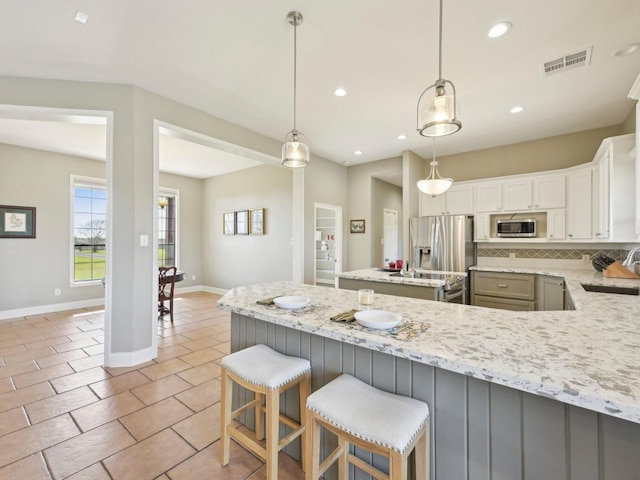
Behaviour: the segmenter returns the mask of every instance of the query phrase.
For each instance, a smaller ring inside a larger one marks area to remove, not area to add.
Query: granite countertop
[[[580,283],[638,285],[640,280],[608,279],[595,272],[569,271],[561,273],[549,271],[487,267],[479,270],[544,274],[564,277],[576,307],[574,311],[518,312],[376,294],[374,308],[397,312],[403,316],[403,322],[427,323],[430,327],[411,340],[402,340],[383,332],[331,321],[332,315],[357,307],[357,292],[285,282],[274,282],[231,289],[217,304],[220,308],[288,327],[368,348],[574,405],[640,424],[640,296],[585,292]],[[309,305],[298,311],[281,310],[277,307],[256,305],[257,300],[284,294],[308,296],[311,300]]]
[[[412,278],[408,276],[404,277],[398,276],[391,276],[391,272],[382,270],[379,268],[370,268],[340,273],[336,275],[339,278],[389,283],[393,283],[418,286],[433,287],[441,287],[445,285],[445,279]],[[421,273],[448,273],[452,275],[462,275],[466,276],[466,273],[456,272],[448,272],[424,270],[417,270]]]

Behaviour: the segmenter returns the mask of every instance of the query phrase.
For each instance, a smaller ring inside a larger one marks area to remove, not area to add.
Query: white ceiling
[[[429,158],[432,143],[415,132],[415,108],[420,93],[438,78],[438,0],[296,0],[187,0],[180,2],[165,0],[59,0],[3,0],[0,18],[0,74],[21,76],[133,84],[281,141],[293,125],[293,29],[285,19],[293,8],[302,12],[305,20],[298,30],[298,128],[310,139],[312,152],[335,162],[353,164],[397,156],[407,149]],[[440,156],[622,123],[634,104],[626,96],[640,71],[640,52],[619,58],[611,53],[627,44],[640,42],[640,0],[543,0],[536,2],[505,0],[447,0],[444,7],[443,76],[457,86],[462,131],[437,141]],[[14,119],[1,119],[0,142],[24,144],[52,150],[56,141],[84,156],[96,158],[99,126],[43,122],[28,124],[39,132],[31,135]],[[590,65],[547,77],[541,74],[542,63],[589,47],[593,47]],[[183,138],[163,137],[163,151],[179,159],[198,157],[203,166],[212,162],[201,145],[190,145]],[[497,21],[510,21],[514,26],[506,36],[491,40],[484,33]],[[85,26],[73,20],[78,9],[90,16]],[[517,104],[527,107],[522,114],[512,115],[508,109]],[[339,85],[349,92],[338,99],[332,93]],[[192,176],[209,176],[201,167],[193,167]],[[189,162],[179,160],[176,173]],[[83,128],[87,135],[77,135],[74,128]],[[398,141],[401,132],[409,137]]]

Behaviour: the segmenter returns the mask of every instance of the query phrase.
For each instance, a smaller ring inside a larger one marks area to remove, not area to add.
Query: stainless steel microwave
[[[497,220],[496,227],[496,233],[497,237],[522,237],[529,238],[537,236],[536,223],[536,219],[509,219],[505,220]]]

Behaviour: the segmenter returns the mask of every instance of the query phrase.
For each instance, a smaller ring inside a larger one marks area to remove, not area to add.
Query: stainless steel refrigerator
[[[410,218],[410,234],[409,267],[415,269],[455,272],[467,272],[468,268],[476,263],[476,248],[473,239],[473,216],[461,215],[441,216],[419,217]]]

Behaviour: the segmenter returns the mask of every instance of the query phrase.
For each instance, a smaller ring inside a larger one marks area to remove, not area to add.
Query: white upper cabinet
[[[566,214],[565,209],[552,209],[547,212],[547,238],[551,240],[560,240],[565,239],[566,233]]]
[[[533,179],[533,209],[565,208],[565,175],[549,175]]]
[[[475,214],[474,220],[475,234],[475,241],[485,241],[489,240],[490,236],[490,214],[486,213]]]
[[[498,212],[502,210],[502,183],[498,182],[490,182],[486,183],[479,183],[476,187],[476,213],[494,212]]]
[[[468,214],[473,214],[473,186],[466,184],[456,185],[455,182],[445,194],[434,196],[420,193],[419,216],[451,215]]]
[[[504,211],[520,211],[532,209],[532,184],[531,179],[518,179],[503,182],[503,201],[502,205]]]
[[[425,194],[421,192],[419,194],[419,216],[430,216],[443,215],[445,211],[445,196],[444,194],[433,196]]]
[[[583,240],[592,238],[592,168],[573,172],[567,176],[567,193],[566,232],[568,240]]]

